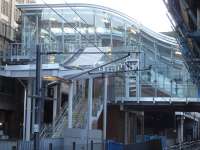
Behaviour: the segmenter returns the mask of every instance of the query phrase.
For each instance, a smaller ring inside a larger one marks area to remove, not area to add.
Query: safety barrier
[[[14,141],[8,140],[1,140],[0,143],[0,150],[33,150],[33,141],[20,141],[12,140]],[[41,139],[40,142],[40,150],[64,150],[64,139],[60,138],[56,138],[58,139]]]
[[[118,143],[114,141],[107,141],[106,146],[106,150],[124,150],[124,145],[120,143]]]
[[[191,150],[195,150],[200,147],[200,140],[196,140],[198,141],[193,141],[181,143],[174,145],[170,146],[163,150],[181,150],[179,149],[184,150],[190,149]]]

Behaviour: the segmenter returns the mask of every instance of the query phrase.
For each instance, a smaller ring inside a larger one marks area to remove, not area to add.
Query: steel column
[[[91,77],[89,78],[88,93],[88,130],[91,130],[92,128],[92,107],[93,93],[93,78]]]
[[[73,88],[74,84],[73,86],[73,81],[72,81],[69,86],[69,96],[68,109],[68,128],[72,128],[72,110],[73,112],[72,108],[73,96]]]
[[[36,47],[37,56],[36,54],[36,89],[35,94],[37,97],[35,100],[35,113],[34,128],[33,126],[34,132],[34,150],[39,150],[39,146],[40,136],[39,138],[40,126],[41,116],[40,112],[41,104],[41,73],[40,75],[41,67],[41,59],[40,48],[38,44]],[[38,18],[37,19],[38,21]]]
[[[32,95],[32,81],[30,80],[29,79],[27,88],[26,91],[27,89],[26,101],[26,116],[25,121],[26,119],[25,123],[26,121],[25,128],[25,136],[24,140],[28,141],[30,140],[31,128],[31,114],[32,104],[31,100],[32,98],[28,96],[27,95]]]
[[[54,92],[53,96],[54,100],[53,101],[53,130],[55,126],[55,122],[57,114],[57,102],[58,98],[57,100],[58,96],[58,85],[55,85],[53,88],[53,94]]]
[[[107,122],[107,95],[108,85],[107,87],[108,83],[108,78],[109,77],[105,76],[104,81],[104,102],[103,109],[104,107],[103,114],[103,118],[104,116],[103,121],[103,140],[106,141],[106,136]]]

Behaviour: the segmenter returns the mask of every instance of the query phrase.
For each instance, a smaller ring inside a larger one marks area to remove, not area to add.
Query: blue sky
[[[69,3],[83,3],[96,4],[112,8],[113,9],[117,10],[126,14],[131,17],[132,17],[147,27],[153,30],[153,31],[160,32],[170,31],[171,30],[171,26],[169,21],[166,15],[167,11],[164,4],[163,5],[163,0],[43,0],[47,3],[65,3],[65,1]],[[42,0],[36,0],[37,3],[42,3]]]

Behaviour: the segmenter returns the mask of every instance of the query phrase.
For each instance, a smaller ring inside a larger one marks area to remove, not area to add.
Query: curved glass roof
[[[69,4],[48,4],[48,6],[44,4],[18,4],[17,6],[18,8],[24,10],[22,11],[37,10],[41,10],[46,8],[51,7],[55,9],[57,8],[61,8],[66,7],[64,8],[75,7],[77,12],[78,10],[76,9],[81,8],[89,8],[91,11],[100,10],[104,12],[106,12],[114,16],[118,17],[123,20],[126,21],[136,28],[138,30],[140,30],[146,33],[150,36],[160,41],[166,42],[166,43],[174,45],[177,45],[175,38],[171,37],[168,36],[160,33],[155,32],[148,28],[138,22],[133,18],[123,13],[112,9],[107,7],[91,4],[76,3],[73,3]],[[77,16],[76,18],[78,18]]]
[[[141,86],[142,96],[154,96],[147,93],[155,87],[159,88],[158,93],[162,96],[171,95],[182,96],[185,94],[189,94],[193,96],[197,94],[196,86],[191,84],[191,85],[186,88],[186,83],[192,83],[188,81],[190,78],[177,44],[176,39],[153,31],[147,28],[132,18],[122,13],[106,7],[88,4],[49,4],[48,6],[39,4],[21,4],[16,6],[21,9],[23,14],[23,25],[22,42],[24,45],[25,50],[33,50],[37,40],[37,37],[42,46],[42,51],[47,52],[62,52],[62,55],[49,55],[43,57],[43,63],[58,63],[69,68],[75,68],[85,70],[92,69],[120,58],[124,57],[124,59],[109,65],[102,69],[96,70],[101,72],[104,68],[107,72],[115,70],[121,71],[130,67],[130,65],[134,66],[135,61],[139,62],[139,67],[134,69],[141,69],[141,76],[140,80]],[[135,82],[136,71],[132,71],[129,75],[132,82]],[[127,70],[122,73],[122,79],[115,81],[117,82],[124,82],[124,77]],[[115,54],[118,52],[125,52],[127,51],[131,52],[130,57],[125,58],[128,53]],[[188,87],[191,89],[190,93],[186,93]],[[31,57],[35,53],[30,51],[29,51]],[[121,90],[125,89],[122,85]],[[153,94],[157,92],[149,92]],[[134,90],[132,92],[134,96]]]

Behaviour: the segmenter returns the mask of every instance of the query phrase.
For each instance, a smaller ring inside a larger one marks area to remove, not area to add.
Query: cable
[[[57,54],[55,55],[69,54],[102,54],[102,52],[84,52],[80,53],[74,52],[65,52],[67,53],[63,52],[58,52],[55,51],[51,52],[41,52],[41,55],[50,55]],[[142,53],[140,52],[123,51],[119,51],[117,52],[103,52],[106,54],[120,54],[118,55],[122,54],[135,53]]]
[[[82,20],[88,27],[89,25],[86,20],[82,17],[81,16],[74,8],[73,10],[73,7],[69,5],[69,3],[65,0],[64,1],[67,6],[68,7]],[[97,39],[101,39],[101,38],[97,33],[96,36],[99,38]],[[95,25],[92,26],[95,27]]]

